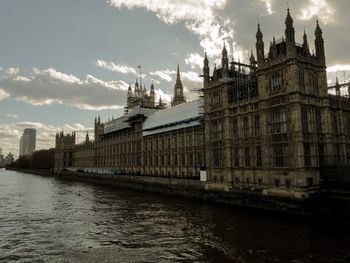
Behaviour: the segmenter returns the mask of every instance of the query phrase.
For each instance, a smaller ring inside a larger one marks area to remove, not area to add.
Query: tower
[[[310,55],[308,42],[307,37],[307,35],[304,29],[303,42],[303,47],[302,45],[304,53],[304,54],[308,56]]]
[[[225,42],[224,45],[222,52],[222,76],[224,77],[228,77],[228,54],[225,46]]]
[[[209,83],[209,76],[210,72],[209,63],[207,56],[207,53],[205,53],[205,55],[203,63],[204,64],[203,69],[203,74],[204,86]]]
[[[132,91],[130,83],[129,84],[127,97],[129,98],[132,97]]]
[[[294,55],[296,50],[295,47],[295,30],[293,24],[293,20],[290,14],[289,7],[287,10],[287,16],[285,20],[285,24],[286,26],[285,31],[285,35],[287,50],[287,54],[288,56],[292,56]]]
[[[257,67],[257,62],[254,56],[253,51],[252,49],[251,51],[250,62],[251,68],[251,70],[252,68],[251,73],[254,73]]]
[[[150,99],[154,106],[155,100],[155,91],[153,81],[150,88]]]
[[[258,24],[258,29],[256,35],[256,45],[257,63],[259,67],[265,60],[264,48],[263,35],[260,29],[260,24]]]
[[[176,82],[174,88],[174,95],[173,99],[171,103],[171,106],[175,106],[182,103],[186,102],[186,100],[183,93],[183,87],[180,75],[179,64],[177,67],[177,77]]]
[[[88,131],[86,132],[85,143],[88,143],[89,141],[89,136]]]
[[[322,31],[319,25],[319,24],[318,20],[317,23],[315,33],[315,41],[316,57],[319,62],[324,66],[326,65],[325,56],[324,44],[324,40],[322,35]]]

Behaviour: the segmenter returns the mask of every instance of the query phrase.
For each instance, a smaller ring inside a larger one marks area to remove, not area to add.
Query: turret
[[[173,99],[171,103],[171,106],[174,106],[182,103],[186,101],[184,96],[183,87],[180,75],[179,65],[178,63],[177,70],[177,75],[176,82],[174,86],[174,95]]]
[[[251,68],[252,70],[251,72],[255,71],[255,70],[257,66],[257,62],[254,56],[253,51],[254,50],[251,50],[250,63]]]
[[[341,96],[340,87],[339,80],[338,82],[338,77],[336,77],[336,82],[335,86],[336,94],[337,96]]]
[[[86,132],[85,143],[88,143],[89,141],[89,136],[88,131]]]
[[[207,56],[207,53],[205,53],[205,55],[203,63],[204,64],[203,69],[203,75],[204,85],[208,83],[209,83],[209,76],[210,72],[209,63]]]
[[[213,79],[216,81],[218,77],[217,72],[216,64],[214,64],[213,75]]]
[[[270,45],[269,58],[272,59],[277,57],[277,47],[275,37],[273,37],[273,40]]]
[[[163,103],[160,95],[159,99],[159,103],[158,101],[159,108],[163,108]]]
[[[310,55],[308,42],[307,37],[305,30],[304,29],[303,42],[303,50],[306,55]]]
[[[260,24],[258,24],[258,28],[256,36],[256,40],[257,40],[256,44],[256,48],[257,60],[258,66],[262,64],[265,60],[264,48],[263,35],[260,29]]]
[[[129,97],[127,98],[132,97],[132,91],[130,83],[129,84],[127,97]]]
[[[290,14],[289,7],[287,10],[287,16],[285,22],[286,27],[285,31],[285,35],[287,47],[287,55],[294,55],[295,53],[295,30],[293,24],[293,20]]]
[[[317,60],[325,66],[326,64],[325,59],[324,42],[322,34],[322,31],[319,25],[319,23],[317,19],[317,24],[315,32],[315,42],[316,56]]]
[[[153,81],[150,88],[150,98],[151,102],[153,102],[154,104],[155,100],[155,91]]]
[[[228,64],[229,66],[228,57],[228,53],[225,46],[225,42],[223,47],[222,54],[222,61],[221,59],[222,65],[222,77],[228,77]]]
[[[136,78],[135,85],[135,93],[134,91],[135,95],[135,96],[139,95],[139,85],[137,80]]]

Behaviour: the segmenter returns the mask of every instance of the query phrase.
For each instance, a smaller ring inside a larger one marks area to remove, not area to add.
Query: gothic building
[[[180,73],[179,66],[178,64],[177,71],[177,75],[176,82],[174,88],[174,95],[173,99],[171,103],[171,106],[175,106],[182,103],[186,102],[186,98],[184,96],[184,92],[182,82],[180,77]]]
[[[102,123],[100,117],[94,120],[94,135],[95,141],[90,141],[87,135],[84,143],[76,145],[74,136],[61,133],[56,136],[56,149],[55,166],[56,170],[71,169],[95,172],[108,172],[130,174],[139,174],[155,176],[164,176],[188,178],[195,178],[199,176],[199,171],[204,162],[203,146],[204,148],[203,109],[202,100],[198,99],[190,102],[186,102],[180,75],[180,71],[178,66],[176,82],[174,88],[174,95],[171,108],[167,108],[160,98],[159,103],[155,104],[155,91],[153,82],[149,93],[136,82],[133,89],[129,86],[127,97],[127,104],[124,115],[119,118]]]
[[[65,135],[61,133],[56,136],[56,169],[81,169],[94,172],[115,171],[119,173],[188,178],[198,178],[200,168],[205,169],[208,175],[208,187],[220,185],[229,188],[260,189],[263,194],[285,194],[299,198],[317,189],[322,168],[328,165],[350,162],[350,97],[341,95],[339,82],[334,86],[335,95],[328,94],[325,51],[322,31],[317,21],[315,32],[315,52],[310,52],[308,38],[305,31],[302,37],[302,43],[297,43],[292,17],[288,9],[285,21],[285,35],[280,39],[273,38],[267,53],[260,24],[256,34],[256,56],[251,52],[249,63],[230,61],[225,44],[222,51],[221,66],[210,69],[208,57],[205,53],[203,72],[203,98],[186,103],[178,66],[177,75],[171,107],[167,108],[162,102],[156,104],[153,83],[149,93],[136,81],[133,91],[129,86],[125,113],[122,117],[103,123],[99,118],[95,120],[95,141],[91,142],[88,137],[83,145],[75,145],[75,135]]]
[[[263,187],[272,191],[293,188],[296,192],[317,187],[320,180],[320,167],[325,164],[339,162],[349,158],[350,112],[348,99],[341,97],[339,91],[336,96],[328,95],[324,43],[321,29],[317,21],[315,33],[315,53],[310,52],[307,36],[304,32],[302,45],[296,42],[293,20],[288,9],[285,24],[285,36],[278,40],[273,38],[269,48],[269,52],[265,54],[263,35],[259,24],[256,36],[256,47],[257,61],[252,53],[249,65],[235,62],[228,62],[227,51],[223,47],[221,68],[214,68],[210,77],[208,60],[205,56],[203,69],[204,83],[205,127],[207,154],[206,163],[210,181],[226,183],[235,187]]]

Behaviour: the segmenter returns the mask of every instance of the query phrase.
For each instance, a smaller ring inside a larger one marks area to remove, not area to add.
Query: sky
[[[11,152],[18,156],[19,140],[23,129],[29,127],[37,129],[37,149],[53,148],[56,132],[62,130],[66,132],[77,131],[77,143],[82,141],[88,130],[92,138],[94,118],[99,115],[103,121],[122,115],[129,83],[134,83],[139,74],[139,64],[142,71],[142,82],[148,90],[153,80],[156,91],[156,100],[161,96],[164,101],[170,102],[175,81],[177,64],[179,64],[186,97],[191,100],[197,96],[195,90],[201,87],[202,82],[200,77],[204,52],[207,52],[211,67],[216,63],[220,64],[220,57],[224,41],[231,57],[247,62],[250,50],[255,48],[255,37],[258,21],[263,32],[266,50],[273,37],[281,38],[284,33],[287,1],[278,0],[75,0],[0,0],[0,146],[5,154]],[[314,30],[318,19],[324,34],[328,76],[328,83],[334,83],[336,74],[341,82],[350,78],[349,30],[350,18],[350,2],[346,0],[289,0],[288,3],[296,31],[296,41],[301,43],[304,29],[308,35],[310,50],[314,49]]]

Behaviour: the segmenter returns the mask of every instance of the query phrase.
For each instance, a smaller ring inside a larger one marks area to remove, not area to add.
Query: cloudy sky
[[[19,138],[24,127],[37,127],[37,148],[46,148],[54,146],[54,134],[61,129],[67,131],[76,130],[80,141],[87,130],[92,130],[94,117],[100,115],[103,120],[122,115],[128,83],[134,83],[138,73],[137,65],[142,65],[143,80],[148,90],[152,80],[155,84],[157,95],[168,101],[171,97],[177,63],[179,62],[183,81],[188,98],[197,96],[192,91],[202,85],[199,77],[204,51],[208,53],[211,65],[217,62],[225,41],[230,53],[237,59],[246,60],[250,49],[254,47],[257,22],[260,21],[267,49],[273,36],[282,37],[287,6],[286,1],[276,0],[76,0],[1,0],[0,5],[0,147],[6,153],[10,151],[18,154]],[[311,49],[313,49],[314,33],[317,16],[324,32],[329,78],[329,82],[334,81],[336,70],[340,80],[347,77],[350,70],[350,60],[349,47],[350,2],[346,0],[289,0],[289,6],[295,22],[297,41],[301,42],[303,30],[307,31]]]

